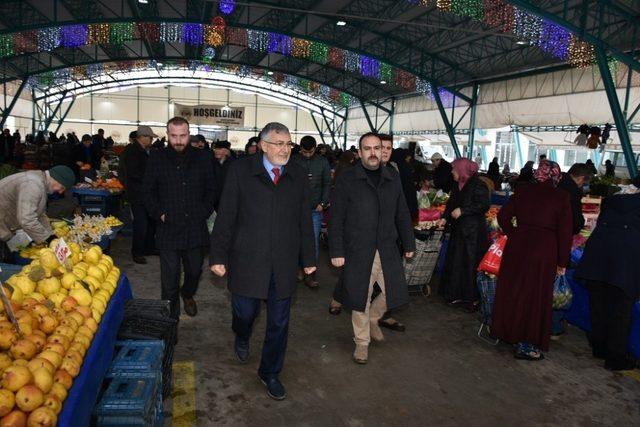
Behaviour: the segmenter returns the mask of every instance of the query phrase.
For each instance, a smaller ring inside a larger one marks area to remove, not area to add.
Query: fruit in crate
[[[96,246],[70,243],[71,255],[61,265],[50,248],[38,248],[33,251],[34,260],[7,280],[5,291],[12,303],[21,334],[17,332],[7,317],[3,305],[0,317],[0,425],[56,425],[57,418],[75,378],[81,371],[85,355],[99,327],[99,323],[116,288],[121,271],[113,264],[113,260]]]

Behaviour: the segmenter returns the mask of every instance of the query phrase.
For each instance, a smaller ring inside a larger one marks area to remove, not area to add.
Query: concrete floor
[[[233,356],[230,305],[224,279],[216,279],[205,270],[197,298],[200,313],[194,318],[182,316],[174,361],[181,366],[194,367],[195,408],[189,402],[189,378],[184,379],[184,369],[176,371],[173,401],[165,402],[167,425],[182,426],[243,425],[290,426],[477,425],[599,425],[640,426],[640,372],[612,373],[603,369],[600,361],[593,359],[583,332],[573,327],[560,342],[554,344],[543,362],[518,361],[513,358],[510,346],[503,344],[494,347],[476,337],[478,325],[476,316],[445,306],[438,297],[412,297],[411,304],[395,316],[407,325],[407,333],[386,332],[386,343],[371,345],[369,365],[355,365],[351,359],[353,346],[349,312],[334,317],[328,313],[327,306],[337,273],[328,267],[327,255],[323,252],[319,274],[321,289],[313,291],[301,285],[293,304],[287,357],[281,379],[289,395],[283,403],[269,399],[256,375],[264,333],[265,315],[259,317],[251,343],[252,354],[248,365],[239,365]],[[149,257],[147,266],[132,264],[129,254],[130,239],[120,237],[114,241],[112,253],[117,263],[130,278],[136,298],[160,298],[158,257]]]

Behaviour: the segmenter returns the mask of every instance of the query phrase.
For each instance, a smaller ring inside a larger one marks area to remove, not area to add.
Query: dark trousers
[[[161,282],[162,291],[160,296],[164,300],[169,300],[171,304],[170,309],[172,318],[178,319],[180,312],[180,304],[179,297],[188,298],[192,297],[196,294],[199,282],[202,272],[202,267],[204,259],[204,247],[197,247],[192,249],[180,250],[160,250]],[[184,280],[182,288],[180,288],[180,276],[182,267],[184,270]]]
[[[275,282],[272,276],[267,299],[267,324],[265,338],[263,346],[261,364],[258,372],[261,377],[266,379],[277,377],[282,370],[287,346],[291,298],[277,300],[276,295]],[[233,316],[232,329],[239,339],[246,342],[250,339],[254,322],[260,312],[261,300],[232,294],[232,306]]]
[[[634,301],[621,288],[602,282],[590,281],[588,284],[590,296],[590,305],[592,328],[591,337],[594,354],[605,357],[607,362],[611,364],[625,363],[627,355],[627,343],[631,326],[632,312]]]
[[[140,203],[133,203],[131,206],[131,213],[133,218],[132,255],[135,257],[147,255],[154,251],[155,245],[155,224],[144,205]]]

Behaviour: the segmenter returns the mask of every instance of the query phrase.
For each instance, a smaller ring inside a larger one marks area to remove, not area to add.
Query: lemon
[[[85,289],[74,289],[69,292],[69,296],[70,296],[76,300],[80,306],[88,306],[90,305],[92,301],[91,294]]]

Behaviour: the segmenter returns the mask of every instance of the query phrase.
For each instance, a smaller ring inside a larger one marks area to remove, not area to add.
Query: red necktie
[[[276,167],[272,168],[272,170],[274,176],[273,181],[275,185],[277,185],[280,178],[280,169]]]

